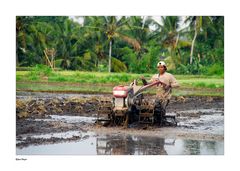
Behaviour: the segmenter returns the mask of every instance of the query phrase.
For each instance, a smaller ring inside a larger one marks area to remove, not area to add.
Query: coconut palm
[[[24,59],[21,59],[21,65],[25,65],[27,66],[41,63],[45,62],[44,61],[43,55],[44,57],[43,50],[46,48],[56,48],[59,41],[58,40],[59,35],[57,35],[56,25],[62,22],[62,19],[67,18],[63,17],[34,17],[22,16],[17,18],[17,56],[24,57]]]
[[[22,61],[21,56],[26,56],[27,42],[26,38],[27,34],[27,31],[28,27],[32,20],[31,21],[31,17],[19,16],[17,16],[16,19],[16,64],[19,65],[19,61]]]
[[[190,23],[189,25],[191,30],[194,30],[194,34],[191,45],[190,58],[190,59],[189,63],[192,64],[193,60],[194,47],[195,45],[196,39],[199,33],[201,32],[206,35],[205,36],[207,39],[207,33],[206,29],[207,27],[211,27],[212,23],[212,21],[210,17],[206,16],[205,17],[201,16],[190,16],[186,18],[185,23],[189,22]]]
[[[131,29],[127,32],[127,34],[136,39],[139,43],[141,47],[141,49],[135,53],[131,52],[131,49],[124,49],[122,50],[126,52],[123,55],[124,60],[127,61],[130,70],[136,72],[142,72],[142,70],[138,69],[144,67],[147,72],[150,72],[155,69],[156,64],[159,59],[160,46],[156,42],[156,37],[158,36],[158,32],[156,30],[152,29],[157,22],[151,17],[147,16],[131,16],[127,26]]]
[[[150,30],[149,26],[156,24],[156,21],[154,20],[150,17],[146,16],[142,17],[138,16],[131,16],[130,19],[129,23],[128,21],[128,26],[130,29],[130,35],[136,39],[139,43],[141,47],[140,51],[138,51],[138,57],[141,58],[142,54],[147,51],[146,44],[150,41],[156,36],[155,31]]]
[[[178,16],[168,16],[164,17],[161,17],[161,20],[162,24],[158,24],[158,29],[157,27],[158,33],[158,39],[157,39],[162,46],[162,47],[167,48],[172,59],[175,64],[179,64],[181,60],[181,53],[180,49],[184,47],[188,47],[191,45],[189,41],[187,40],[185,34],[187,33],[186,32],[185,28],[180,28],[180,24],[181,18]]]
[[[118,39],[123,40],[129,44],[132,45],[135,50],[138,51],[142,48],[141,47],[138,41],[135,39],[129,36],[124,33],[125,32],[129,29],[127,25],[128,20],[126,17],[122,17],[118,18],[114,16],[101,16],[99,17],[85,17],[84,22],[84,27],[89,28],[87,29],[92,29],[98,33],[99,31],[102,35],[103,33],[106,37],[107,42],[109,45],[109,55],[108,62],[109,68],[108,66],[108,71],[111,72],[111,67],[112,49],[113,41]]]
[[[61,63],[61,67],[66,68],[64,69],[69,69],[71,65],[71,60],[79,55],[79,45],[81,45],[82,44],[84,40],[80,33],[81,33],[81,26],[72,22],[68,19],[63,22],[63,24],[57,24],[55,27],[55,33],[57,38],[58,36],[57,45],[57,51],[58,56],[62,59]]]
[[[83,31],[83,36],[86,41],[82,44],[82,49],[84,49],[84,53],[89,53],[94,57],[95,55],[95,62],[94,60],[95,66],[96,67],[98,67],[99,61],[101,61],[105,59],[106,58],[105,51],[108,45],[107,41],[108,41],[106,34],[104,34],[100,28],[103,27],[103,23],[105,22],[104,17],[91,16],[87,16],[85,17],[84,18],[84,24],[83,22],[84,27],[82,27]]]

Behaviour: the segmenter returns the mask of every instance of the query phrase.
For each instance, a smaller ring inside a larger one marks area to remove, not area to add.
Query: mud
[[[96,111],[98,104],[98,98],[110,98],[110,95],[82,95],[70,94],[66,95],[60,94],[38,93],[17,93],[16,126],[16,153],[21,155],[26,154],[136,154],[134,155],[143,154],[224,154],[224,102],[223,98],[215,97],[173,97],[167,109],[168,114],[176,114],[178,122],[178,127],[162,127],[133,124],[128,128],[118,127],[105,127],[95,124],[96,118]],[[173,146],[166,145],[165,141],[169,142],[170,140],[175,142]],[[55,111],[57,107],[61,112]],[[70,149],[76,147],[75,151]],[[26,114],[21,116],[24,112]]]

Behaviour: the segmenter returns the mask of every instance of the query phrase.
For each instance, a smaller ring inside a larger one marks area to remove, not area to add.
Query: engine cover
[[[132,89],[130,87],[126,86],[117,86],[113,88],[113,96],[117,98],[126,98],[128,96],[128,92]]]

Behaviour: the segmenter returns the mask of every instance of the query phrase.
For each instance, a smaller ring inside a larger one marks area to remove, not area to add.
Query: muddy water
[[[206,155],[213,155],[224,154],[224,115],[223,102],[213,101],[210,103],[205,101],[205,99],[200,99],[196,109],[195,100],[199,98],[194,98],[185,103],[174,103],[169,107],[168,114],[172,114],[177,116],[178,126],[174,128],[168,129],[155,127],[145,130],[130,128],[126,129],[118,128],[100,128],[93,125],[97,117],[85,117],[88,116],[97,116],[94,114],[79,116],[64,115],[64,114],[47,115],[43,118],[31,118],[23,120],[17,120],[16,154],[19,155],[104,155],[166,155],[197,155],[201,154]],[[55,97],[62,98],[76,96],[84,98],[92,95],[70,94],[61,94],[17,92],[17,98],[28,98],[30,97],[46,99]],[[166,132],[166,134],[160,134]]]
[[[98,96],[100,97],[105,95],[101,94],[74,94],[70,93],[66,94],[60,93],[53,93],[37,92],[29,92],[21,91],[17,91],[16,94],[17,98],[22,99],[31,97],[32,98],[37,98],[35,99],[40,98],[44,99],[55,98],[61,98],[78,97],[82,97],[80,98],[86,97],[90,97],[94,96],[98,97]]]
[[[178,123],[178,127],[185,129],[189,129],[198,132],[203,132],[211,134],[215,134],[222,135],[224,134],[224,116],[223,109],[201,109],[197,110],[194,110],[180,111],[177,113],[181,116],[177,117]]]
[[[167,139],[152,137],[137,136],[125,135],[127,136],[119,135],[98,135],[93,132],[83,133],[83,137],[73,142],[39,145],[35,146],[33,145],[23,148],[17,148],[17,154],[20,155],[200,155],[218,155],[224,153],[224,145],[223,141],[200,141],[194,140],[172,139]],[[76,132],[72,132],[75,136],[79,134]],[[45,135],[41,137],[49,137],[49,135]],[[54,135],[57,136],[64,136],[63,135]],[[68,132],[67,135],[72,134]]]
[[[98,133],[83,129],[61,132],[36,134],[30,133],[21,135],[17,137],[17,147],[16,151],[17,155],[215,155],[224,154],[224,140],[194,140],[190,137],[182,139],[180,138],[164,138],[151,136],[133,135],[114,133],[110,134],[104,133],[98,134]],[[207,109],[203,110],[198,110],[198,113],[192,110],[179,112],[180,116],[178,117],[179,125],[175,130],[187,130],[193,132],[200,133],[218,134],[223,135],[223,116],[221,112],[223,110],[213,109]],[[37,122],[57,122],[72,124],[77,124],[92,125],[96,119],[95,117],[74,116],[55,115],[51,115],[47,118],[43,119],[33,119]],[[190,113],[192,117],[188,117]]]
[[[79,124],[82,123],[86,123],[91,124],[95,123],[97,118],[95,117],[90,117],[80,116],[76,116],[60,115],[50,115],[49,118],[43,119],[33,119],[36,121],[41,121],[50,122],[48,121],[54,122],[61,121],[61,122],[74,124],[79,123]]]

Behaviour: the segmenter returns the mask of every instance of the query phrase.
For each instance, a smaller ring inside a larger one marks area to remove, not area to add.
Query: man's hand
[[[145,78],[143,77],[145,76],[140,76],[140,78],[145,86],[146,85],[148,84]]]
[[[171,85],[166,85],[165,84],[164,89],[167,91],[172,88]]]

